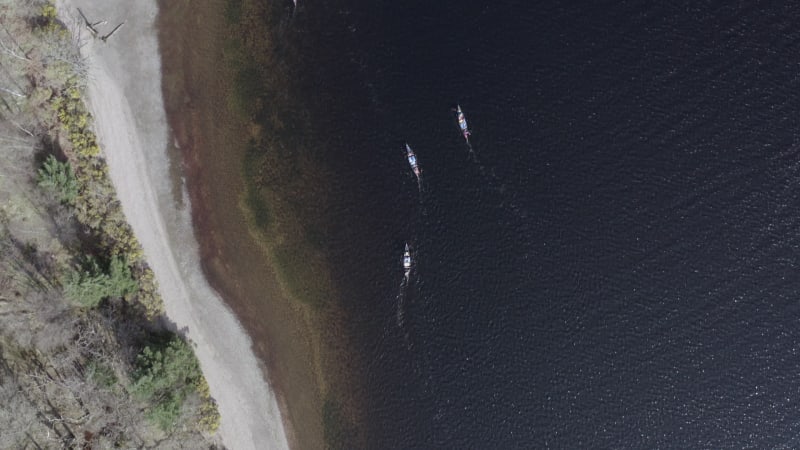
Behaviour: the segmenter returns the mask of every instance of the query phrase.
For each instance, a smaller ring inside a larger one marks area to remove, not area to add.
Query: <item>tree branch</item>
[[[78,11],[81,17],[83,18],[85,25],[95,37],[98,35],[98,32],[94,26],[86,17],[80,8],[77,8]],[[98,24],[102,22],[97,22]]]
[[[101,37],[101,40],[104,42],[120,29],[125,23],[124,21],[119,24],[110,32],[104,36]]]
[[[27,98],[27,96],[23,94],[16,92],[12,90],[1,87],[0,86],[0,90],[13,95],[20,98]]]
[[[18,54],[11,49],[4,43],[2,39],[0,39],[0,46],[5,52],[6,53],[14,57],[24,61],[31,61],[29,60],[31,59],[26,56],[22,56]]]

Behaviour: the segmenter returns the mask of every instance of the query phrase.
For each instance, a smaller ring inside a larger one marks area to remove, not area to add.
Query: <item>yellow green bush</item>
[[[196,381],[196,390],[202,400],[202,404],[200,410],[200,416],[199,425],[202,430],[211,433],[215,433],[219,427],[221,419],[217,405],[214,399],[211,397],[209,387],[205,378],[201,377]]]

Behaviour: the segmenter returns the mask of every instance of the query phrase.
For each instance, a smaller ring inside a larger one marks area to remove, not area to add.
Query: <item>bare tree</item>
[[[36,423],[37,409],[24,394],[19,384],[7,372],[0,380],[0,404],[4,405],[0,410],[0,430],[4,430],[0,435],[0,448],[23,448],[25,443],[29,440],[29,432]]]

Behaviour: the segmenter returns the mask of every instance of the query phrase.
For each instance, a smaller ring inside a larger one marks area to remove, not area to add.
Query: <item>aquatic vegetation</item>
[[[348,449],[362,447],[356,444],[359,439],[357,428],[347,416],[341,405],[337,402],[333,396],[329,394],[324,401],[322,414],[324,431],[327,448],[332,449]]]
[[[253,134],[245,141],[241,166],[245,188],[239,203],[251,229],[251,233],[274,262],[283,288],[292,298],[316,308],[324,306],[335,297],[335,287],[332,283],[327,252],[327,239],[324,231],[328,226],[327,210],[328,188],[333,177],[322,155],[317,153],[300,134],[303,130],[296,126],[304,122],[296,119],[292,127],[287,127],[285,121],[301,115],[285,92],[292,85],[285,73],[275,70],[278,63],[273,57],[275,50],[270,39],[256,40],[246,34],[224,41],[225,66],[231,72],[229,106],[244,121],[252,123]],[[248,1],[235,2],[237,10],[248,11],[240,20],[267,14]]]
[[[225,12],[224,12],[226,20],[231,24],[235,24],[241,21],[242,18],[243,2],[242,0],[227,0],[225,4]]]

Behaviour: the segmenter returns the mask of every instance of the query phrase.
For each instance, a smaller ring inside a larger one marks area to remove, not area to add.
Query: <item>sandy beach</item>
[[[57,4],[60,16],[86,43],[82,50],[89,63],[89,106],[95,119],[95,127],[108,163],[110,175],[127,218],[143,247],[147,259],[155,273],[168,317],[192,342],[213,396],[218,403],[222,419],[219,434],[225,447],[236,449],[261,448],[279,449],[288,447],[277,399],[265,380],[263,370],[252,350],[252,342],[234,316],[204,278],[192,226],[189,200],[184,187],[176,189],[170,175],[169,134],[162,100],[160,55],[154,22],[159,11],[154,0],[124,1],[61,0]],[[97,26],[99,34],[106,34],[123,21],[125,25],[105,42],[93,37],[83,25],[77,7],[93,22],[107,21]]]

